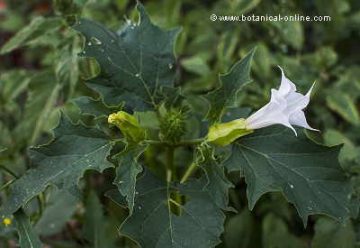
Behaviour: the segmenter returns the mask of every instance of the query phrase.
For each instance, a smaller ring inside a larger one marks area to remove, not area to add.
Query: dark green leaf
[[[96,58],[101,68],[101,72],[99,76],[89,81],[88,85],[101,94],[106,104],[111,105],[116,105],[124,101],[132,107],[136,109],[147,109],[157,103],[156,96],[157,92],[161,86],[172,86],[175,75],[175,58],[173,52],[173,43],[179,29],[175,29],[170,31],[164,31],[152,24],[142,5],[138,4],[138,8],[140,15],[140,20],[139,24],[127,23],[122,29],[117,32],[112,32],[99,24],[88,20],[82,20],[73,27],[82,33],[86,39],[83,55]]]
[[[265,193],[277,191],[283,192],[287,199],[294,204],[299,214],[306,224],[308,215],[315,214],[326,214],[335,218],[342,220],[347,217],[352,213],[351,188],[349,182],[341,168],[338,162],[338,154],[341,146],[331,147],[324,147],[311,142],[301,133],[297,138],[290,129],[274,127],[258,130],[253,134],[242,138],[232,146],[232,154],[225,163],[229,171],[241,170],[244,174],[247,185],[247,194],[249,202],[249,207],[252,209],[259,198]]]
[[[115,111],[120,110],[120,107],[109,107],[104,104],[101,100],[96,100],[86,96],[82,96],[75,99],[73,101],[79,108],[81,113],[91,115],[97,117],[107,116],[112,113],[117,112]]]
[[[135,147],[129,147],[123,152],[117,156],[118,158],[119,164],[116,169],[116,177],[114,183],[118,188],[120,192],[127,200],[130,213],[133,213],[134,202],[136,191],[135,186],[136,188],[136,183],[137,175],[142,172],[142,168],[141,164],[139,164],[138,160],[141,155],[145,150],[147,146],[139,146]]]
[[[213,200],[219,207],[223,209],[227,209],[228,207],[228,189],[233,186],[230,181],[229,181],[225,175],[224,171],[224,167],[218,164],[214,161],[208,161],[201,165],[204,170],[206,174],[206,177],[208,181],[206,188],[210,193],[211,191],[211,196]]]
[[[213,247],[220,242],[219,237],[223,230],[224,215],[221,210],[213,200],[211,193],[204,188],[208,182],[205,178],[182,185],[167,184],[156,178],[147,171],[144,174],[138,181],[136,187],[137,192],[133,214],[126,219],[121,228],[122,233],[134,239],[143,247],[151,248],[156,247],[161,247],[206,248]],[[186,203],[178,203],[174,204],[175,199],[174,194],[184,195]],[[177,207],[181,210],[179,216],[172,212],[172,207]]]
[[[41,248],[42,246],[40,241],[37,235],[36,235],[27,215],[25,214],[23,210],[18,210],[14,215],[14,216],[16,220],[16,224],[19,236],[19,244],[21,248]]]
[[[227,74],[220,75],[220,79],[221,83],[220,87],[214,91],[208,94],[208,99],[211,103],[211,107],[207,117],[212,121],[216,121],[220,120],[222,116],[225,109],[229,107],[235,106],[237,94],[242,87],[251,81],[250,74],[250,67],[251,63],[255,50],[253,49],[240,61],[235,64]]]
[[[50,144],[34,148],[30,152],[31,160],[36,167],[28,171],[10,186],[11,193],[9,198],[2,207],[2,211],[9,215],[25,204],[32,198],[44,190],[49,184],[55,184],[58,188],[67,190],[74,194],[78,193],[77,183],[85,171],[90,169],[100,171],[112,166],[106,159],[111,149],[111,145],[104,134],[98,129],[86,127],[81,124],[73,125],[66,117],[62,116],[58,127],[54,130],[55,138]]]

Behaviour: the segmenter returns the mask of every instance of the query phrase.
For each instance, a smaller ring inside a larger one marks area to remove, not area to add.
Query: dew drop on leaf
[[[173,68],[173,64],[171,63],[168,64],[169,69],[172,69]]]
[[[140,77],[140,75],[141,74],[137,73],[136,72],[135,77]]]
[[[95,37],[91,37],[90,39],[91,43],[93,43],[95,45],[101,45],[102,43],[99,39]]]

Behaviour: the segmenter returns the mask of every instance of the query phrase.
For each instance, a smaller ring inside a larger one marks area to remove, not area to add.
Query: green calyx
[[[217,123],[211,126],[210,125],[209,131],[207,136],[207,140],[211,143],[221,146],[225,146],[231,143],[237,139],[241,137],[249,134],[253,132],[253,130],[249,129],[246,128],[246,124],[245,119],[237,119],[232,121],[224,123]]]
[[[127,140],[133,142],[138,143],[142,141],[146,138],[146,134],[145,130],[141,127],[138,121],[134,116],[127,113],[123,111],[118,111],[120,112],[114,113],[109,115],[108,119],[108,123],[114,125],[120,129],[120,130]]]

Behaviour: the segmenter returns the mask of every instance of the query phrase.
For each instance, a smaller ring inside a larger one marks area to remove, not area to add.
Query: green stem
[[[198,145],[202,143],[203,141],[204,143],[204,139],[203,138],[199,138],[199,139],[186,140],[177,142],[175,145],[178,146],[185,146]]]
[[[146,140],[143,142],[149,143],[147,144],[158,145],[162,145],[175,147],[184,146],[190,146],[197,145],[201,144],[204,140],[203,138],[199,138],[199,139],[186,140],[177,142],[176,143],[172,143],[167,141],[153,140]]]
[[[177,175],[175,166],[174,165],[174,147],[170,146],[168,148],[167,146],[166,157],[166,167],[168,171],[171,171],[171,175],[172,175],[170,179],[176,180]]]
[[[194,162],[188,167],[188,168],[185,172],[185,173],[181,179],[180,182],[181,184],[185,183],[192,174],[194,171],[198,166],[198,164]]]

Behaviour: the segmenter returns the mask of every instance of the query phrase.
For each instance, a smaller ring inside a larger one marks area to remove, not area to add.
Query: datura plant
[[[245,178],[248,206],[251,211],[260,197],[269,192],[280,192],[295,207],[305,226],[309,215],[323,214],[342,222],[357,214],[357,199],[353,195],[350,181],[338,163],[338,156],[341,146],[326,147],[309,140],[303,129],[316,130],[310,127],[305,117],[304,110],[309,103],[312,88],[304,95],[296,91],[296,86],[282,73],[280,88],[272,90],[270,102],[249,116],[232,111],[238,107],[243,88],[252,81],[250,77],[251,62],[255,50],[251,51],[232,67],[228,73],[219,75],[219,84],[215,89],[195,96],[183,91],[177,77],[179,68],[174,53],[174,43],[180,29],[162,30],[151,22],[142,5],[138,4],[139,21],[135,23],[129,21],[117,31],[111,31],[100,24],[86,19],[77,20],[73,27],[84,37],[84,49],[78,56],[95,59],[100,71],[97,76],[86,81],[86,85],[99,95],[98,100],[85,95],[73,100],[83,116],[92,117],[92,122],[86,122],[84,117],[76,123],[63,113],[55,130],[53,140],[47,144],[30,148],[29,153],[33,166],[23,175],[11,183],[7,200],[1,207],[2,216],[7,225],[13,217],[20,225],[30,225],[24,209],[28,202],[52,186],[69,193],[75,197],[81,197],[82,179],[86,171],[93,170],[101,173],[105,170],[113,171],[115,176],[104,195],[117,205],[127,209],[127,216],[116,231],[136,242],[139,246],[148,248],[159,247],[209,248],[218,245],[224,229],[225,213],[233,210],[229,205],[228,191],[233,186],[228,175],[235,171]],[[24,234],[19,227],[20,241],[32,245],[28,247],[41,247],[40,240],[31,233]],[[199,107],[199,101],[207,103],[207,111]]]

